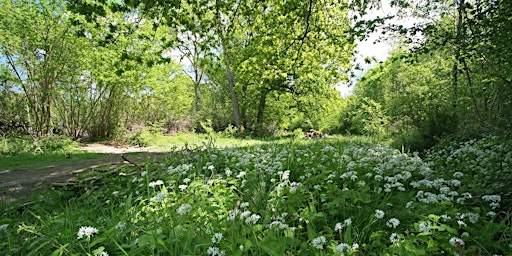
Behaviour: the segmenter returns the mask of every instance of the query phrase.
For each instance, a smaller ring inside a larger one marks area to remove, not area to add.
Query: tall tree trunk
[[[226,67],[228,82],[232,105],[234,121],[237,128],[239,132],[243,132],[244,128],[241,121],[240,114],[240,110],[238,101],[238,97],[235,90],[235,84],[234,75],[230,67],[230,64],[228,50],[227,46],[224,40],[222,40],[223,51],[225,56],[224,57]]]
[[[268,93],[268,89],[267,88],[263,88],[260,93],[260,97],[257,112],[257,118],[256,122],[260,128],[263,123],[264,119],[264,114],[266,103],[266,98]]]
[[[458,104],[458,64],[461,56],[460,55],[461,47],[460,45],[462,41],[463,12],[464,0],[459,0],[457,5],[458,17],[456,25],[455,49],[454,57],[455,57],[452,71],[453,81],[452,79],[453,101],[453,108],[456,109]]]
[[[470,91],[470,95],[472,102],[473,109],[478,122],[480,123],[480,112],[476,103],[476,100],[473,88],[473,86],[470,74],[469,69],[466,62],[464,58],[463,57],[462,61],[468,85]]]

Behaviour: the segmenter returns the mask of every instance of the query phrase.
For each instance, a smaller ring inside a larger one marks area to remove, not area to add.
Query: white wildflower
[[[455,247],[461,247],[465,245],[465,243],[462,239],[454,237],[452,237],[449,241],[450,244]]]
[[[326,238],[324,236],[321,236],[314,238],[312,241],[313,246],[318,249],[323,249],[323,246],[326,242]]]
[[[118,222],[118,223],[115,228],[118,229],[124,229],[126,225],[126,223],[124,222]]]
[[[248,217],[245,221],[247,224],[254,224],[261,218],[260,216],[256,214],[252,214],[252,215]]]
[[[177,210],[177,212],[179,215],[183,215],[185,214],[192,208],[190,204],[184,203],[186,204],[182,204]]]
[[[385,214],[384,211],[378,209],[376,210],[375,211],[375,216],[377,219],[381,219],[383,218]]]
[[[465,175],[461,172],[456,172],[453,174],[454,178],[458,178],[456,179],[461,178]]]
[[[395,244],[401,242],[401,240],[398,235],[397,233],[393,233],[389,236],[391,237],[389,238],[392,244]]]
[[[351,249],[350,245],[345,243],[341,243],[339,244],[335,247],[336,251],[341,253],[343,254],[348,253],[346,254],[350,253],[350,249]]]
[[[163,185],[165,183],[161,180],[156,180],[158,181],[153,181],[148,184],[149,187],[155,187],[159,185]]]
[[[0,231],[5,230],[6,230],[9,225],[10,224],[3,224],[1,225],[0,226]]]
[[[189,178],[185,178],[184,180],[183,178],[183,183],[187,184],[192,180]]]
[[[212,243],[217,244],[215,243],[219,243],[222,240],[223,236],[223,234],[221,233],[215,233],[211,239]]]
[[[395,228],[399,226],[400,222],[397,218],[392,218],[388,220],[386,224],[387,226],[391,228]]]
[[[181,184],[183,185],[179,185],[178,188],[182,191],[186,190],[188,186],[189,185]]]
[[[168,193],[166,192],[162,192],[160,193],[159,193],[155,196],[150,199],[150,201],[162,201],[166,197]]]
[[[109,256],[109,255],[106,251],[102,251],[99,253],[94,255],[97,256]]]
[[[334,231],[341,231],[343,228],[343,224],[341,223],[337,223],[335,226]]]
[[[429,222],[421,222],[418,227],[419,231],[424,233],[429,232],[431,231],[432,227],[431,228],[431,223]]]
[[[244,212],[240,213],[240,219],[243,219],[249,216],[250,216],[251,212],[246,210],[247,211],[242,211]]]
[[[290,170],[287,170],[283,172],[281,179],[284,180],[289,180],[290,174]]]
[[[209,247],[207,251],[208,254],[212,256],[223,256],[225,253],[225,251],[221,251],[218,247]]]
[[[93,234],[97,234],[99,233],[98,229],[94,228],[95,227],[85,226],[81,226],[79,230],[77,235],[77,239],[80,239],[84,237],[85,236],[87,240],[90,240],[90,238]]]
[[[466,213],[466,215],[468,218],[469,222],[470,222],[474,224],[478,222],[480,216],[478,215],[480,214],[472,213]]]

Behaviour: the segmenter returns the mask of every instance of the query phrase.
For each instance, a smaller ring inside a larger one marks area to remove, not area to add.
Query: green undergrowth
[[[494,190],[484,190],[475,185],[473,171],[437,167],[440,158],[448,157],[440,151],[430,153],[428,162],[413,154],[405,154],[389,147],[362,142],[356,143],[332,138],[317,140],[293,140],[238,147],[188,147],[170,152],[167,158],[139,166],[127,166],[113,172],[93,173],[83,176],[75,186],[53,191],[43,198],[34,198],[32,203],[4,205],[0,226],[0,254],[5,255],[442,255],[511,255],[510,208],[504,202],[500,185]],[[495,175],[491,169],[487,175]]]
[[[90,159],[93,159],[105,156],[107,154],[85,152],[81,151],[72,150],[71,153],[58,152],[46,153],[22,153],[10,155],[0,155],[0,170],[19,170],[36,169],[72,163],[78,162]]]

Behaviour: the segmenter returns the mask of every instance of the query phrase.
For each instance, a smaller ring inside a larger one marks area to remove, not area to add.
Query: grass
[[[467,157],[479,159],[473,163],[489,170],[488,175],[493,175],[493,165],[512,166],[512,157],[505,154],[498,164],[493,157],[486,161],[488,143],[501,143],[498,139],[447,147],[429,153],[427,162],[415,155],[404,154],[391,148],[346,138],[275,141],[258,145],[238,147],[189,147],[171,152],[167,159],[144,165],[141,170],[130,166],[111,174],[90,173],[103,178],[85,185],[52,192],[38,203],[24,206],[4,205],[0,225],[0,255],[151,255],[441,255],[511,255],[510,209],[497,185],[497,190],[481,189],[473,179],[475,166],[463,166]],[[457,170],[441,168],[446,160],[457,165]],[[504,152],[510,152],[510,143],[495,145]],[[447,156],[442,149],[451,149]],[[511,170],[497,170],[502,174]]]
[[[0,155],[0,170],[24,170],[29,169],[42,168],[54,166],[83,161],[85,160],[98,158],[106,155],[105,154],[84,152],[80,151],[75,151],[77,152],[72,153],[72,158],[66,158],[67,153],[22,153],[11,155]]]

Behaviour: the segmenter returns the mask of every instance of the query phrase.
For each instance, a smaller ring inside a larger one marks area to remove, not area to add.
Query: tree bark
[[[268,93],[268,89],[263,87],[260,93],[260,97],[257,112],[257,121],[256,121],[259,127],[263,124],[264,118],[264,114],[266,102],[266,98]]]
[[[239,132],[242,132],[244,128],[241,121],[240,114],[240,110],[238,101],[238,97],[235,90],[235,84],[234,75],[230,67],[229,59],[228,50],[227,46],[224,40],[222,40],[223,51],[225,56],[224,57],[226,67],[228,82],[229,90],[230,92],[232,105],[234,121],[237,128]]]

